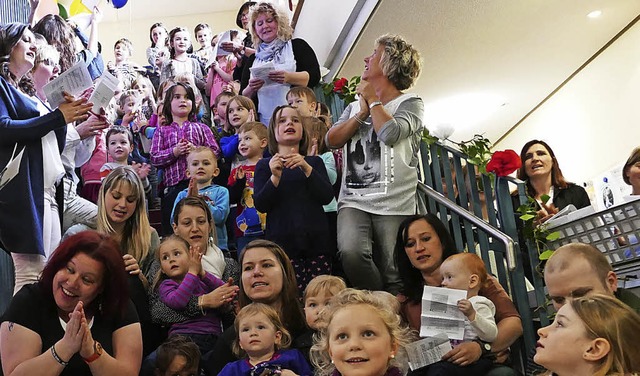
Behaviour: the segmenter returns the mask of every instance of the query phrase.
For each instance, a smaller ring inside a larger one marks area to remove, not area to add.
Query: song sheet
[[[113,97],[119,83],[119,79],[106,70],[98,80],[90,98],[89,97],[89,102],[93,103],[92,112],[95,114],[100,114],[100,108],[106,108]]]
[[[434,337],[425,338],[411,343],[405,347],[407,353],[409,366],[412,371],[440,361],[444,355],[452,349],[450,342],[446,335],[440,334]]]
[[[450,289],[441,287],[437,287],[425,286],[423,292],[420,337],[434,337],[443,332],[449,339],[463,340],[464,336],[465,318],[462,312],[458,309],[457,304],[458,300],[466,299],[467,292],[463,290]]]
[[[91,77],[84,62],[78,62],[58,77],[45,85],[43,89],[51,108],[56,108],[65,101],[63,93],[65,91],[74,96],[77,96],[87,89],[92,86],[92,82]]]

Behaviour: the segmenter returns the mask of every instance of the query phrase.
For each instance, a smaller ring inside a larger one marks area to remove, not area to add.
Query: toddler
[[[202,268],[202,261],[203,251],[198,247],[190,247],[188,242],[176,235],[171,235],[163,239],[157,251],[157,258],[162,268],[153,287],[158,290],[160,300],[170,308],[182,311],[186,309],[192,296],[200,296],[211,292],[224,284],[222,280]],[[168,335],[180,334],[191,338],[197,345],[202,354],[212,350],[218,337],[222,331],[221,321],[214,310],[206,310],[202,315],[180,322],[172,324]]]
[[[238,150],[245,160],[243,165],[238,166],[231,171],[228,182],[230,201],[237,205],[235,225],[238,254],[238,259],[240,259],[242,251],[249,242],[253,240],[263,238],[266,224],[266,216],[256,210],[253,199],[254,191],[254,175],[257,162],[261,159],[268,142],[267,128],[261,123],[257,122],[247,122],[239,128],[239,141]]]
[[[494,341],[497,335],[497,326],[494,318],[495,312],[495,306],[489,299],[478,295],[479,290],[486,282],[488,277],[484,263],[480,257],[473,253],[459,253],[448,257],[441,265],[440,270],[443,277],[442,286],[447,288],[463,290],[467,290],[467,299],[461,299],[458,303],[458,308],[466,316],[465,324],[464,341],[478,341],[484,354],[489,355],[490,351],[490,342]],[[486,357],[481,357],[478,361],[463,367],[448,361],[441,361],[426,367],[426,375],[430,376],[449,375],[475,375],[484,374],[491,368],[492,360]]]
[[[334,197],[332,188],[322,159],[316,156],[306,156],[310,139],[302,123],[302,119],[297,110],[289,106],[278,106],[274,112],[269,125],[269,149],[273,157],[260,160],[255,167],[254,203],[257,210],[267,214],[266,238],[282,246],[291,260],[295,270],[299,291],[303,291],[307,284],[313,277],[323,274],[331,274],[333,256],[327,219],[322,206],[329,204]]]
[[[324,308],[330,305],[330,301],[333,297],[346,288],[346,284],[342,278],[329,275],[319,275],[311,280],[304,291],[303,297],[303,301],[305,317],[308,328],[304,333],[295,339],[295,347],[301,350],[308,360],[309,351],[313,343],[313,337],[318,331],[322,325],[322,320],[321,313]]]
[[[126,128],[120,125],[114,125],[108,130],[106,135],[107,153],[113,162],[108,162],[103,165],[100,171],[101,180],[104,180],[112,170],[120,166],[127,166],[130,153],[133,151],[133,137],[130,131]],[[133,162],[131,166],[139,177],[143,184],[145,194],[150,195],[151,187],[147,177],[150,170],[150,165],[143,163],[142,164]]]
[[[288,92],[286,96],[288,104],[293,107],[297,109],[301,116],[305,117],[312,116],[317,116],[318,104],[315,94],[312,89],[305,86],[296,86],[291,88]]]
[[[155,376],[195,376],[199,375],[200,352],[197,345],[193,341],[187,337],[179,335],[175,335],[168,338],[157,350],[157,355]]]
[[[319,275],[311,280],[304,291],[303,297],[305,317],[308,327],[314,331],[318,330],[321,323],[320,311],[329,305],[331,298],[347,288],[343,279],[339,277],[328,275]]]
[[[388,306],[388,299],[384,296],[367,291],[352,289],[345,289],[333,298],[330,304],[323,313],[323,324],[320,328],[318,337],[311,351],[311,359],[319,376],[343,376],[370,375],[399,376],[403,374],[396,361],[396,357],[411,340],[410,330],[401,324],[401,317]],[[359,361],[350,361],[354,359]]]
[[[217,159],[213,151],[209,148],[205,146],[200,146],[195,148],[187,155],[187,170],[186,174],[192,181],[196,185],[198,193],[207,203],[215,223],[218,247],[223,250],[228,250],[227,233],[225,223],[230,210],[229,205],[229,193],[226,188],[212,183],[214,178],[219,174],[219,170],[217,166]],[[174,203],[174,208],[180,200],[189,195],[189,188],[178,193]],[[172,223],[176,223],[172,210]]]
[[[247,358],[227,364],[217,376],[224,376],[281,375],[285,376],[308,375],[313,375],[309,365],[301,353],[297,349],[286,350],[291,341],[290,335],[283,325],[277,312],[270,306],[260,303],[251,303],[240,310],[235,320],[234,324],[238,337],[234,343],[233,347],[237,357],[246,354]]]

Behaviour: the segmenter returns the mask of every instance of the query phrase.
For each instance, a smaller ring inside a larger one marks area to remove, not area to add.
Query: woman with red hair
[[[25,286],[13,298],[0,326],[0,351],[4,375],[138,375],[142,354],[142,336],[137,314],[128,294],[127,276],[118,245],[111,237],[94,231],[85,231],[65,239],[51,256],[38,283]]]

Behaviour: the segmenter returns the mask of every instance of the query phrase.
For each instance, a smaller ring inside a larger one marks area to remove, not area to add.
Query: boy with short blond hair
[[[261,213],[256,210],[253,202],[255,166],[262,157],[268,143],[268,130],[261,122],[247,122],[238,129],[239,143],[238,148],[239,152],[245,159],[244,164],[232,169],[228,181],[231,203],[237,204],[235,233],[237,242],[238,258],[240,258],[243,249],[250,241],[263,238],[266,224],[266,214]]]
[[[217,159],[212,149],[206,146],[197,146],[187,155],[187,167],[186,176],[195,181],[200,196],[203,196],[207,202],[216,228],[217,244],[220,249],[228,251],[228,238],[225,224],[230,211],[229,202],[229,192],[226,188],[213,183],[213,179],[218,175],[220,171],[217,164]],[[189,195],[189,187],[178,193],[174,203],[174,208],[171,215],[172,223],[176,220],[173,215],[173,211],[178,202]]]
[[[291,88],[288,92],[286,96],[288,104],[293,107],[297,109],[301,116],[305,117],[314,116],[316,115],[318,104],[317,99],[313,90],[305,86],[296,86]]]

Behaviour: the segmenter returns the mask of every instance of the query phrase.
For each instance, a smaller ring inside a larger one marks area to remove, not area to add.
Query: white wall
[[[338,37],[358,0],[306,0],[304,4],[296,26],[295,37],[302,38],[313,47],[321,66],[325,66],[326,60]]]
[[[186,27],[191,33],[192,42],[194,45],[194,49],[199,49],[199,44],[195,39],[193,32],[194,27],[199,23],[206,23],[211,26],[214,34],[234,28],[238,28],[235,23],[236,11],[229,12],[220,12],[197,15],[179,16],[148,19],[140,19],[130,20],[127,14],[123,12],[123,17],[116,22],[102,22],[99,27],[99,39],[103,47],[102,52],[106,63],[108,61],[113,60],[113,46],[118,39],[125,37],[132,41],[134,49],[133,61],[143,65],[147,65],[146,50],[150,45],[149,32],[150,26],[156,22],[163,22],[168,31],[175,27],[180,26]]]
[[[534,138],[546,140],[554,150],[564,174],[571,181],[581,183],[591,179],[625,161],[633,148],[640,145],[640,24],[636,24],[622,36],[513,131],[508,137],[495,146],[495,150],[513,149],[519,152],[523,144]]]

